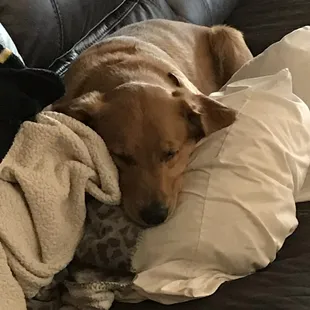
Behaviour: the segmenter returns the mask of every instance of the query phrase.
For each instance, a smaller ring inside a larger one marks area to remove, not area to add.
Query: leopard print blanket
[[[53,282],[47,287],[43,288],[35,298],[27,300],[27,310],[76,310],[81,309],[106,310],[110,308],[114,300],[115,293],[129,290],[134,276],[131,266],[131,257],[133,256],[141,229],[125,218],[121,207],[107,206],[95,200],[90,200],[87,206],[88,213],[85,225],[85,233],[77,249],[75,257],[68,267],[59,274],[55,276]]]

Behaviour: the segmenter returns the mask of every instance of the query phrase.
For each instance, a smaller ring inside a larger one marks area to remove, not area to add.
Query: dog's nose
[[[148,206],[141,210],[140,214],[141,218],[146,224],[150,226],[154,226],[158,225],[162,223],[166,220],[168,215],[168,208],[159,202],[153,202]]]

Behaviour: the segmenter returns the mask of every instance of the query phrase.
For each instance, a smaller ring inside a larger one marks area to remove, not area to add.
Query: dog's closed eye
[[[119,163],[123,163],[123,164],[132,166],[137,164],[136,160],[133,157],[133,156],[121,153],[117,153],[111,152],[111,155],[114,160],[115,160],[116,164]]]
[[[168,162],[172,160],[177,155],[179,151],[178,150],[174,150],[170,149],[172,150],[165,151],[162,156],[162,161],[164,162]]]
[[[170,72],[169,71],[168,76],[170,79],[175,85],[175,86],[179,87],[183,86],[182,85],[180,80],[174,73]]]

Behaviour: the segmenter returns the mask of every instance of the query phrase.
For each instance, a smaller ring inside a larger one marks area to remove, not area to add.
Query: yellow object
[[[0,54],[0,63],[3,63],[1,64],[5,63],[5,61],[9,58],[12,53],[12,51],[6,48],[5,49],[4,48]]]

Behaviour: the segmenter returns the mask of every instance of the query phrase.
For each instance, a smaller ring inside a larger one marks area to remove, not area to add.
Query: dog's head
[[[198,92],[194,93],[183,87],[176,81],[176,86],[173,91],[155,85],[140,83],[130,83],[124,84],[105,94],[95,91],[86,94],[78,98],[68,101],[64,98],[54,105],[54,110],[67,114],[85,123],[95,130],[104,140],[111,155],[119,170],[120,182],[120,187],[122,194],[122,204],[126,214],[134,221],[141,225],[148,226],[157,225],[165,221],[175,208],[177,195],[181,184],[182,174],[197,141],[213,132],[232,124],[235,119],[235,112]]]

